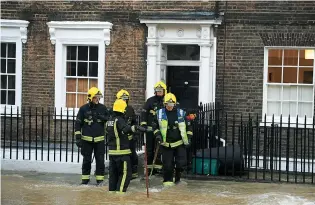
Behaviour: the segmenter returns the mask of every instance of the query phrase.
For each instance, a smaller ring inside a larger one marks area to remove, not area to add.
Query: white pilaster
[[[216,78],[213,75],[212,69],[213,69],[212,65],[213,61],[211,61],[211,51],[212,43],[210,39],[211,34],[210,25],[201,25],[201,42],[203,42],[199,44],[200,48],[200,61],[199,82],[199,102],[206,103],[212,102],[213,94],[212,95],[213,87],[213,78]]]
[[[155,24],[147,24],[148,28],[147,47],[147,74],[146,93],[146,99],[147,99],[153,95],[154,95],[154,84],[157,82],[156,77],[158,72],[157,71],[157,45],[156,41],[157,29],[157,25]]]

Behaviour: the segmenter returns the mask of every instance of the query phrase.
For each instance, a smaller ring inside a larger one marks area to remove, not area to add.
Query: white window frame
[[[55,104],[57,115],[60,115],[62,109],[62,116],[67,115],[66,98],[66,82],[65,78],[66,74],[66,46],[98,46],[98,87],[104,94],[105,82],[105,44],[107,47],[110,43],[110,31],[112,28],[112,23],[107,22],[91,21],[52,21],[47,23],[49,30],[51,43],[55,45]],[[79,109],[80,108],[69,108],[69,115],[76,115]],[[104,103],[104,98],[99,102]]]
[[[0,112],[2,116],[5,112],[7,116],[11,114],[11,108],[12,106],[12,111],[13,117],[17,117],[17,111],[19,107],[19,113],[21,113],[22,97],[22,58],[23,54],[22,43],[26,43],[27,41],[27,29],[29,22],[27,21],[22,20],[0,19],[1,29],[1,42],[6,43],[15,43],[16,47],[16,59],[15,78],[16,76],[15,83],[15,105],[7,105],[1,104],[1,107]]]
[[[266,115],[266,124],[265,121],[265,114],[267,114],[267,95],[268,73],[268,50],[271,49],[315,49],[315,47],[308,47],[298,46],[294,47],[290,46],[268,46],[264,47],[264,63],[263,94],[263,100],[262,119],[262,123],[259,124],[262,126],[266,125],[269,126],[272,124],[272,119],[275,124],[281,125],[280,124],[280,116],[274,116],[274,120],[272,116],[270,116]],[[315,82],[315,59],[314,57],[313,68],[313,93],[312,112],[311,117],[306,118],[306,128],[312,128],[314,112],[314,108]],[[298,116],[298,126],[296,125],[296,121],[297,117],[295,116],[290,116],[290,127],[295,127],[304,128],[305,126],[305,116]],[[289,122],[288,116],[282,116],[282,127],[288,127],[288,120]],[[305,84],[301,84],[297,83],[298,84],[293,84],[298,86],[300,85],[304,85]],[[283,83],[278,83],[278,85],[279,85]]]

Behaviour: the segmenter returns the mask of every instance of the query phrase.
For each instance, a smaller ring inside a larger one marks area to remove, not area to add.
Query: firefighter
[[[155,95],[147,99],[147,100],[142,110],[141,115],[141,126],[146,126],[147,130],[152,130],[152,123],[154,118],[155,118],[157,110],[162,108],[163,106],[163,98],[166,93],[167,89],[166,85],[161,81],[157,82],[154,87]],[[147,160],[148,173],[151,173],[151,170],[153,166],[152,164],[154,156],[154,153],[156,149],[156,141],[153,132],[148,132],[146,135]],[[152,174],[155,174],[156,171],[162,169],[161,161],[160,159],[160,155],[158,155],[158,156],[155,163],[154,168],[155,169]]]
[[[192,132],[192,127],[189,120],[187,120],[185,111],[176,107],[176,99],[175,94],[169,93],[164,96],[164,103],[165,107],[158,110],[155,120],[153,124],[154,134],[157,140],[161,144],[163,167],[163,185],[168,186],[180,182],[181,173],[186,165],[187,161],[186,150],[189,147],[193,133]],[[175,168],[175,178],[173,181],[174,170]]]
[[[124,115],[126,111],[127,104],[123,99],[119,99],[114,102],[113,109],[113,114],[107,123],[106,128],[108,139],[109,153],[108,151],[110,161],[109,170],[109,192],[124,193],[127,189],[129,184],[132,177],[132,172],[130,154],[131,156],[130,143],[128,137],[128,135],[132,134],[138,131],[144,132],[146,129],[140,126],[136,125],[129,126],[127,123]]]
[[[125,120],[126,120],[128,125],[133,126],[133,125],[137,125],[137,117],[135,113],[134,108],[129,104],[130,96],[128,91],[123,89],[122,89],[116,94],[116,98],[124,100],[127,104],[125,115]],[[132,179],[134,179],[138,177],[138,156],[136,152],[136,146],[137,140],[139,136],[135,133],[136,134],[132,134],[128,135],[128,138],[130,143],[131,155],[132,175]]]
[[[75,127],[76,145],[81,148],[81,154],[83,155],[82,172],[82,184],[88,184],[90,180],[90,176],[92,156],[93,150],[96,163],[96,172],[95,170],[96,181],[98,185],[102,183],[104,179],[105,166],[104,162],[105,146],[104,139],[105,124],[109,117],[108,111],[105,105],[99,103],[100,98],[102,98],[102,93],[97,87],[93,87],[89,89],[87,98],[89,102],[81,107],[80,108],[76,118]]]

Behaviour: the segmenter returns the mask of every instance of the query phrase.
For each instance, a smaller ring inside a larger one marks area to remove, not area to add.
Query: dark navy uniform
[[[141,115],[141,125],[146,126],[147,126],[148,130],[153,130],[152,127],[152,123],[154,120],[156,116],[156,111],[161,108],[164,107],[163,100],[163,96],[153,96],[149,98],[148,98],[142,110]],[[147,158],[147,165],[150,173],[150,169],[153,167],[152,165],[154,157],[154,153],[156,148],[155,137],[153,133],[154,132],[149,132],[146,134],[146,138]],[[154,169],[162,169],[162,164],[160,158],[160,154],[159,154],[155,163]]]
[[[105,124],[109,117],[108,109],[103,104],[99,104],[87,103],[80,108],[76,118],[75,127],[75,132],[77,140],[77,144],[81,149],[81,154],[83,155],[82,174],[82,183],[85,184],[89,183],[90,176],[92,156],[93,150],[96,162],[96,171],[95,173],[98,184],[104,180],[104,172],[105,167],[104,163],[105,145],[104,140],[105,128]]]

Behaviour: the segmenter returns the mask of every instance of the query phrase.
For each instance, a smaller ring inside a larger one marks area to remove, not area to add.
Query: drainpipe
[[[225,65],[226,57],[226,32],[227,34],[226,22],[227,6],[227,0],[225,3],[224,18],[223,17],[224,28],[224,42],[223,59],[224,63],[223,72],[223,84],[222,88],[223,86],[222,99],[222,110],[224,110],[225,105],[224,101],[225,87],[225,77],[226,63]]]

